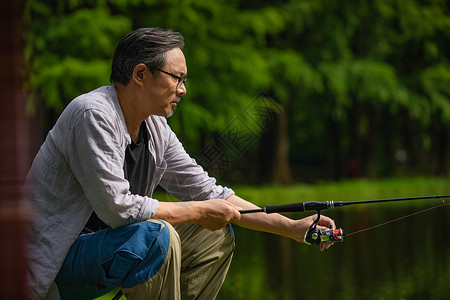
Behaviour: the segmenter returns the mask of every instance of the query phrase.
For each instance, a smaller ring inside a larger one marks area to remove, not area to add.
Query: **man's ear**
[[[139,63],[141,64],[136,65],[133,71],[131,78],[137,85],[143,85],[144,78],[146,70],[148,69],[146,65],[142,63]]]

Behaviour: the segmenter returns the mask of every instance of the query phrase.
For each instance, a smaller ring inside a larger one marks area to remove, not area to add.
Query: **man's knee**
[[[213,238],[213,243],[217,243],[220,249],[226,254],[232,254],[234,251],[235,247],[235,243],[234,232],[231,226],[232,225],[227,225],[220,230],[216,231],[213,232],[214,237]]]
[[[229,266],[231,262],[235,246],[233,232],[230,225],[216,231],[210,231],[199,225],[184,225],[182,226],[175,226],[180,236],[182,243],[181,285],[182,298],[191,299],[214,299],[218,292],[226,276]]]
[[[134,281],[132,285],[122,285],[122,290],[128,299],[142,299],[146,298],[153,299],[179,299],[180,291],[181,252],[180,239],[174,228],[168,223],[157,220],[150,220],[150,222],[162,225],[161,234],[165,236],[164,238],[168,240],[167,250],[163,264],[155,274],[147,276],[147,280],[145,282],[139,281]],[[146,260],[144,260],[142,264],[146,265]]]
[[[151,223],[161,224],[161,232],[164,236],[164,239],[168,241],[168,247],[172,249],[173,254],[172,255],[178,258],[181,254],[181,244],[180,237],[177,232],[175,228],[169,223],[161,220],[153,219],[149,219],[151,220],[147,220],[147,222],[153,222]]]
[[[162,266],[170,249],[172,254],[179,247],[179,239],[175,231],[171,225],[157,219],[133,224],[124,229],[122,233],[115,231],[111,232],[108,240],[118,240],[122,239],[122,243],[111,242],[113,251],[106,249],[107,254],[103,257],[109,257],[102,265],[108,280],[127,288],[146,282],[158,272]]]
[[[210,231],[198,224],[182,224],[174,226],[181,238],[182,258],[183,266],[187,267],[196,260],[201,259],[200,257],[212,257],[211,256],[218,258],[218,256],[231,256],[235,247],[234,234],[230,225],[216,231]]]
[[[231,225],[231,224],[224,227],[224,232],[225,238],[227,241],[227,243],[229,243],[232,250],[233,251],[234,251],[235,245],[235,240],[234,231]]]

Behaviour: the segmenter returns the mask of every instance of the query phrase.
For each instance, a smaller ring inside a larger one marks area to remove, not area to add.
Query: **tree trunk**
[[[344,169],[342,145],[341,138],[342,138],[341,133],[341,124],[331,118],[330,118],[328,122],[329,140],[331,141],[330,150],[329,152],[331,157],[331,172],[333,180],[340,180],[343,176],[343,169]]]
[[[275,141],[275,155],[273,161],[273,169],[271,182],[274,184],[289,185],[293,183],[293,180],[289,160],[289,147],[288,124],[288,118],[286,110],[285,112],[278,116],[277,121]]]
[[[349,117],[348,121],[349,133],[349,147],[347,152],[346,161],[346,167],[348,175],[352,178],[359,178],[361,175],[361,140],[359,134],[359,125],[361,117],[361,113],[360,111],[359,104],[353,97],[352,104],[348,111],[348,115]]]
[[[450,148],[449,150],[450,142],[449,144],[450,136],[450,129],[448,125],[442,123],[442,128],[438,128],[437,131],[438,132],[436,142],[437,146],[435,158],[435,164],[436,168],[435,171],[436,175],[450,177]]]

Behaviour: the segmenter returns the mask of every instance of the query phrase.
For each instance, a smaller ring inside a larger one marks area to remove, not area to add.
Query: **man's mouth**
[[[170,102],[174,107],[176,107],[178,103],[179,103],[181,99],[179,98],[177,98],[173,100]]]

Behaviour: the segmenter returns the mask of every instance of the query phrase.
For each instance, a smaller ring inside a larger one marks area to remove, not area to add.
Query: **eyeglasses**
[[[186,75],[181,77],[171,73],[155,67],[148,67],[154,69],[171,76],[178,80],[176,88],[177,90],[181,83],[184,84],[186,84],[187,80]]]

